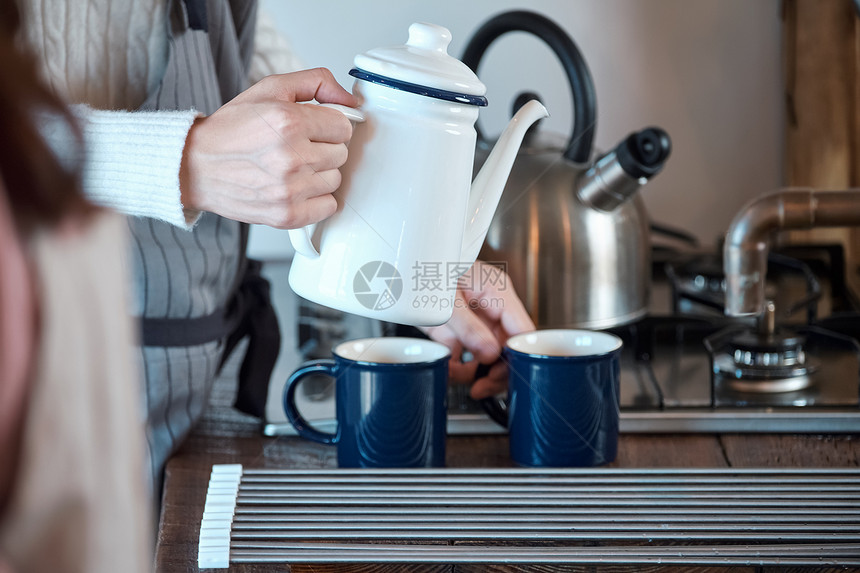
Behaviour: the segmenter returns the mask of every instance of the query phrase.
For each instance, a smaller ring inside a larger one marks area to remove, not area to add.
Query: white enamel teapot
[[[452,34],[444,27],[423,23],[411,24],[406,45],[374,49],[356,56],[350,75],[356,78],[352,91],[361,104],[358,111],[334,105],[356,123],[340,188],[334,193],[339,207],[333,216],[317,224],[288,232],[296,253],[290,269],[289,283],[295,292],[306,299],[339,310],[384,321],[417,326],[430,326],[445,323],[453,312],[457,279],[473,264],[481,248],[525,132],[536,121],[549,115],[538,101],[527,102],[510,121],[475,180],[471,181],[476,142],[475,124],[479,108],[487,104],[485,87],[469,67],[446,53]]]

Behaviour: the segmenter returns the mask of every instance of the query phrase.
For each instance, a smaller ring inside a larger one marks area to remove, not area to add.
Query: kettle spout
[[[537,121],[549,116],[545,107],[537,100],[531,100],[520,108],[507,125],[471,186],[464,236],[461,251],[461,262],[471,262],[476,260],[492,221],[493,217],[519,149],[528,128]]]
[[[600,211],[611,212],[634,196],[639,188],[660,171],[671,153],[671,140],[665,131],[655,126],[631,134],[615,148],[598,159],[583,173],[578,182],[577,195],[584,204]]]

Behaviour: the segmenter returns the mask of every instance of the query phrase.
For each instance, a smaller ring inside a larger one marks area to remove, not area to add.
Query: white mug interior
[[[561,357],[568,356],[574,356],[579,357],[604,355],[619,349],[623,344],[621,339],[615,335],[603,332],[569,329],[549,329],[518,334],[508,339],[506,344],[511,350],[532,355]]]
[[[390,364],[407,364],[433,362],[448,356],[450,352],[447,347],[434,341],[417,338],[399,337],[379,337],[353,340],[344,342],[335,347],[334,354],[342,358],[360,362]]]

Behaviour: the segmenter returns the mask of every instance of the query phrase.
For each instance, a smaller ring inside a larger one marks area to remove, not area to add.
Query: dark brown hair
[[[80,140],[80,133],[68,110],[37,77],[35,59],[15,42],[20,20],[16,0],[0,0],[0,174],[19,233],[25,236],[40,226],[54,226],[68,216],[86,217],[96,209],[81,193],[77,171],[71,171],[62,164],[40,133],[35,121],[35,112],[48,113],[67,123]]]

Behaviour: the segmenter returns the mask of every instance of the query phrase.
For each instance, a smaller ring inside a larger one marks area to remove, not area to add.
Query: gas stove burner
[[[726,289],[726,282],[724,278],[720,277],[709,276],[705,274],[697,274],[690,278],[687,284],[690,289],[700,292],[705,292],[716,295],[719,294],[724,294]]]
[[[743,329],[727,340],[724,347],[714,358],[714,369],[721,374],[732,389],[741,392],[766,393],[789,392],[805,389],[811,384],[810,375],[819,367],[814,361],[808,358],[804,350],[805,336],[786,330],[769,333],[762,333]]]
[[[720,259],[714,256],[703,254],[682,262],[667,263],[664,268],[671,285],[673,311],[678,314],[723,314],[726,284]]]
[[[725,291],[725,280],[722,267],[720,262],[710,257],[689,262],[680,269],[677,270],[679,277],[685,288],[695,292],[714,294],[723,294]]]

